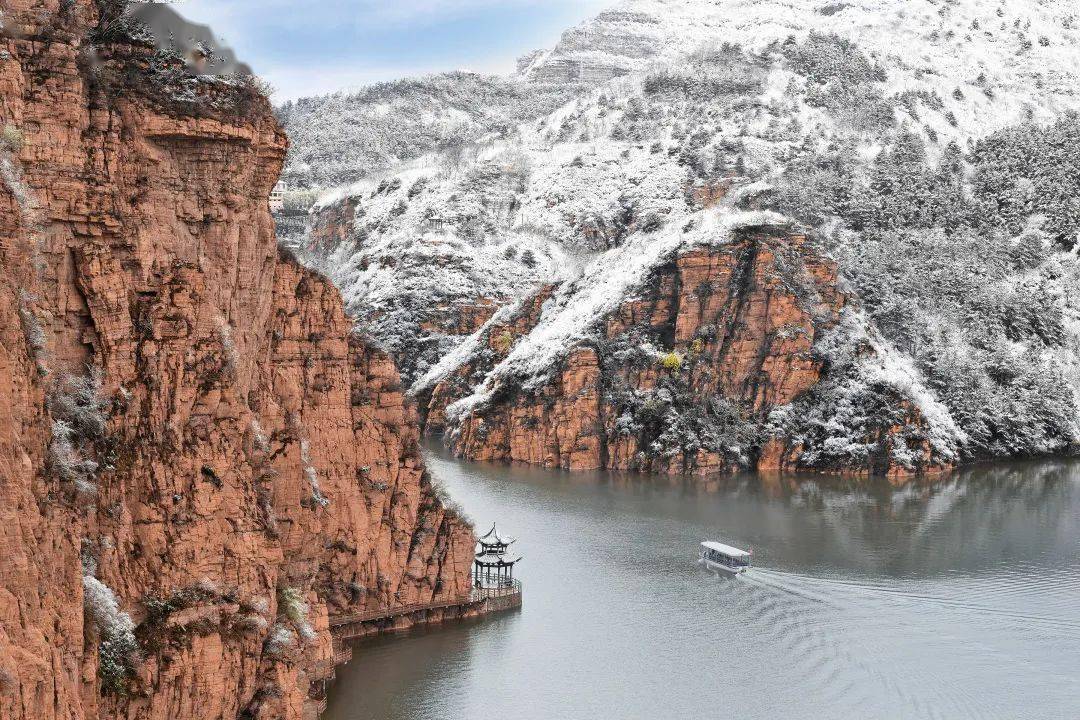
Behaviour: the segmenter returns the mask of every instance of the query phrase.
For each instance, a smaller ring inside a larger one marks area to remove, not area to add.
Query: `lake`
[[[431,446],[427,456],[432,472],[469,511],[482,535],[497,520],[500,532],[517,537],[525,605],[520,612],[357,641],[352,662],[337,670],[326,720],[435,720],[468,718],[618,720],[699,718],[776,719],[977,718],[1075,720],[1080,716],[1080,462],[1045,462],[974,467],[939,480],[894,488],[885,483],[811,477],[771,479],[749,475],[706,481],[600,473],[574,474],[525,467],[462,463]],[[713,575],[696,564],[700,541],[707,538],[753,549],[755,569],[735,579]]]

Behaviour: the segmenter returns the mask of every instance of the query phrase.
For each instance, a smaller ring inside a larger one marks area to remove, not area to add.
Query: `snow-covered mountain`
[[[468,72],[451,72],[432,76],[379,83],[354,93],[340,92],[329,95],[286,102],[275,111],[290,137],[291,147],[282,178],[293,188],[325,188],[356,181],[384,169],[434,151],[457,152],[462,145],[495,133],[503,133],[517,124],[544,115],[565,102],[575,91],[574,85],[538,82],[526,83]]]
[[[850,321],[905,372],[884,377],[955,441],[960,457],[1059,452],[1077,443],[1080,376],[1080,276],[1075,248],[1080,228],[1080,12],[1072,1],[878,0],[830,3],[801,0],[629,0],[565,33],[555,48],[525,57],[513,79],[530,110],[507,111],[524,122],[470,135],[470,142],[418,156],[325,195],[314,224],[335,227],[307,238],[307,258],[340,285],[361,328],[392,349],[417,391],[428,389],[481,349],[473,323],[438,322],[454,309],[507,307],[542,283],[559,283],[535,332],[474,382],[454,410],[462,417],[504,391],[507,380],[528,386],[540,384],[574,345],[596,334],[596,323],[621,301],[645,291],[650,272],[737,213],[769,211],[813,229],[824,251],[839,263],[845,286],[859,301]],[[552,98],[554,86],[566,88],[566,103],[543,112],[534,93]],[[319,136],[322,120],[314,113],[289,131]]]
[[[522,74],[531,79],[608,77],[649,71],[659,65],[683,66],[686,56],[724,42],[760,52],[774,43],[805,39],[809,33],[835,34],[853,43],[860,53],[885,72],[880,90],[885,97],[906,93],[939,95],[958,123],[935,124],[942,137],[974,137],[1028,118],[1029,108],[1036,120],[1048,121],[1077,104],[1076,42],[1080,28],[1080,7],[1067,0],[916,0],[853,0],[845,3],[822,0],[628,0],[567,32],[552,50],[535,55]],[[843,49],[837,48],[830,60],[840,65],[847,64]],[[820,73],[828,68],[802,68]],[[958,88],[964,97],[953,97]]]

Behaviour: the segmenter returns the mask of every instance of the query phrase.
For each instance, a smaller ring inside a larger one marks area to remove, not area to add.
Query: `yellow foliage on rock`
[[[683,360],[681,356],[675,352],[671,352],[661,358],[660,363],[663,368],[670,371],[677,371],[681,369]]]
[[[504,331],[493,339],[493,345],[494,349],[501,353],[505,353],[509,351],[513,345],[514,339],[509,331]]]

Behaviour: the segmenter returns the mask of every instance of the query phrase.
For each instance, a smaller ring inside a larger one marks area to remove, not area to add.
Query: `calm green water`
[[[525,608],[519,613],[356,643],[354,661],[339,670],[325,717],[331,720],[433,720],[469,718],[618,720],[699,718],[766,719],[982,718],[1064,720],[1080,719],[1080,462],[997,466],[964,471],[936,484],[899,489],[820,479],[768,483],[752,476],[704,482],[594,474],[582,475],[456,462],[434,449],[428,454],[432,470],[485,530],[496,519],[502,531],[519,537]],[[716,577],[695,564],[699,542],[706,537],[754,548],[757,568],[736,580]]]

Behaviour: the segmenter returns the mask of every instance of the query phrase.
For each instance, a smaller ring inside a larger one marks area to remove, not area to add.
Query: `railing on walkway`
[[[335,666],[339,666],[348,662],[352,659],[353,651],[351,645],[347,645],[340,647],[335,647],[333,654],[333,662]]]
[[[323,678],[313,681],[309,690],[308,698],[304,705],[303,711],[303,715],[304,720],[317,720],[327,708],[328,699],[327,688],[328,682],[331,678]]]
[[[503,580],[496,583],[483,583],[473,587],[470,593],[470,597],[473,602],[479,602],[491,598],[499,598],[522,594],[522,586],[520,581],[516,580]]]
[[[471,596],[464,596],[445,599],[428,603],[418,603],[390,608],[382,608],[366,612],[345,615],[333,616],[328,620],[331,628],[357,623],[393,618],[427,610],[443,609],[472,603]]]
[[[501,582],[491,586],[484,585],[472,588],[468,595],[446,598],[427,603],[417,603],[391,608],[382,608],[364,612],[329,617],[329,625],[331,629],[352,624],[369,622],[400,617],[424,611],[476,605],[492,598],[502,598],[522,594],[522,587],[519,580]]]

